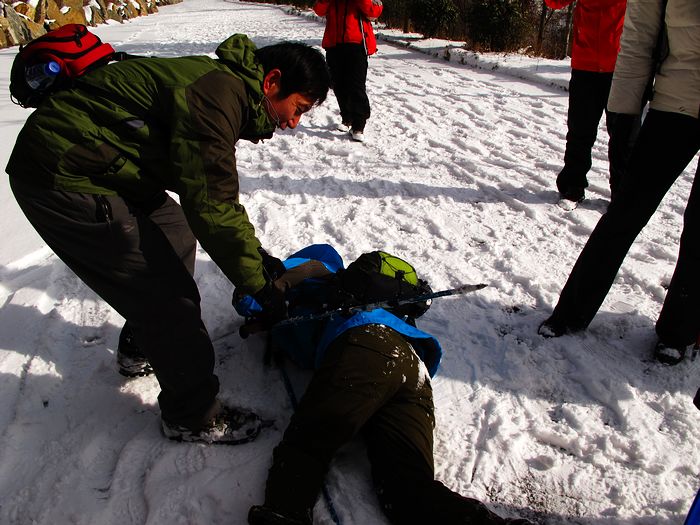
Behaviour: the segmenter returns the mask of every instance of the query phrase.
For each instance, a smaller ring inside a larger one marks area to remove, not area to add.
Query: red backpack
[[[49,32],[21,47],[12,64],[10,79],[10,93],[12,101],[23,107],[37,107],[46,96],[58,90],[70,87],[74,80],[94,68],[119,58],[110,44],[104,43],[83,24],[69,24]]]

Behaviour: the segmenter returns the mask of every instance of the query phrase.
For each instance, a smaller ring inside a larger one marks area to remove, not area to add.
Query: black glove
[[[286,269],[282,261],[278,258],[271,255],[261,247],[259,246],[258,251],[262,258],[263,271],[266,281],[271,282],[275,281],[285,273]]]
[[[288,317],[287,308],[284,292],[274,285],[272,281],[267,281],[264,287],[253,295],[254,298],[263,309],[260,319],[269,327]]]

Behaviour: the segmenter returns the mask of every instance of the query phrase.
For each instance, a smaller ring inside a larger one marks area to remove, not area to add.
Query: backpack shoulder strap
[[[125,60],[143,58],[149,58],[151,57],[140,55],[136,55],[128,53],[121,51],[116,51],[112,56],[112,61],[120,62]]]

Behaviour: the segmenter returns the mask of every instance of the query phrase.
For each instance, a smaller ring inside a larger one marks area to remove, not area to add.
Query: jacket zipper
[[[360,14],[358,17],[359,24],[362,37],[362,42],[365,52],[366,56],[368,53],[366,39],[363,23],[362,15]]]
[[[342,20],[342,31],[341,36],[340,43],[345,43],[346,25],[345,20],[346,22],[348,10],[348,2],[347,0],[344,4],[344,9],[345,9]],[[336,1],[336,13],[337,11],[337,0]]]
[[[109,225],[111,225],[113,219],[113,215],[112,211],[111,206],[109,202],[105,196],[97,194],[93,197],[98,207],[98,213],[103,214],[103,220]]]

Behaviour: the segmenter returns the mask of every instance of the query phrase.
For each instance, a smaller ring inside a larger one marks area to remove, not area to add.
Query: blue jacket
[[[412,326],[385,310],[377,309],[358,313],[350,317],[339,315],[328,318],[274,328],[272,332],[272,343],[275,347],[284,351],[291,359],[304,368],[317,368],[323,359],[328,348],[333,341],[348,329],[369,324],[381,324],[389,327],[401,334],[409,341],[420,358],[425,364],[432,378],[437,372],[442,354],[441,346],[435,337]],[[289,257],[283,264],[288,270],[311,260],[320,261],[332,274],[344,268],[342,259],[335,249],[326,244],[316,244],[303,249]],[[328,286],[323,280],[307,279],[290,291],[291,294],[302,293],[320,298],[318,305],[323,303],[324,288]],[[294,316],[315,313],[309,306],[290,311],[290,316]]]

